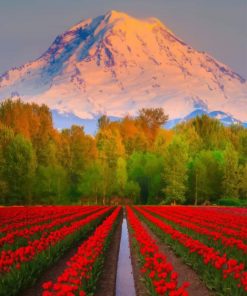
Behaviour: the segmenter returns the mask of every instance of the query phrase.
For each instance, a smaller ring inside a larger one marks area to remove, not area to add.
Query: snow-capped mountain
[[[236,124],[238,124],[246,126],[246,123],[239,120],[235,118],[230,114],[220,111],[215,111],[209,112],[203,109],[196,109],[186,116],[182,118],[176,118],[168,121],[165,126],[167,128],[173,128],[176,124],[187,121],[194,118],[199,116],[206,115],[212,118],[220,120],[223,125],[228,126]]]
[[[225,65],[217,61],[205,52],[200,52],[192,48],[179,38],[157,19],[151,18],[143,20],[134,18],[124,13],[111,11],[104,15],[91,19],[84,20],[57,37],[53,43],[41,57],[34,61],[8,71],[0,77],[0,99],[19,96],[26,101],[33,101],[47,104],[57,115],[68,114],[80,119],[93,119],[103,113],[110,116],[121,117],[127,113],[133,116],[141,107],[163,107],[169,115],[170,119],[183,118],[195,110],[202,109],[208,112],[219,110],[241,121],[247,121],[247,85],[246,80]]]

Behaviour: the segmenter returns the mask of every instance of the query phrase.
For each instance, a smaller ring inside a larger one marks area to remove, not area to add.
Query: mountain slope
[[[183,118],[196,109],[202,109],[208,112],[218,110],[227,113],[242,121],[247,121],[247,84],[245,80],[225,65],[217,61],[206,53],[197,51],[186,44],[174,34],[158,20],[153,18],[140,20],[120,12],[111,11],[106,14],[95,18],[82,21],[57,37],[51,46],[41,57],[34,61],[9,71],[0,77],[0,99],[19,96],[25,100],[45,103],[52,109],[60,113],[68,113],[83,119],[92,119],[105,112],[110,116],[121,117],[127,113],[133,115],[142,107],[163,107],[169,115],[170,119]]]

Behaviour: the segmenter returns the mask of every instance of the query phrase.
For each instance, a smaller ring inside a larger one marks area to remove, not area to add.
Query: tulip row
[[[63,217],[53,218],[51,222],[48,223],[44,223],[40,225],[35,225],[31,227],[13,231],[8,233],[8,234],[0,239],[0,248],[4,247],[5,250],[11,247],[11,249],[19,247],[23,245],[31,243],[33,236],[36,239],[40,238],[40,236],[45,234],[51,230],[60,228],[65,225],[69,224],[75,221],[100,209],[99,207],[92,207],[88,208],[80,207],[76,213],[68,216]],[[19,237],[19,241],[17,240]]]
[[[138,219],[131,208],[126,207],[128,222],[131,228],[134,241],[135,241],[140,254],[142,267],[141,271],[145,277],[148,289],[151,295],[158,295],[181,296],[185,296],[189,295],[186,289],[190,283],[185,283],[180,287],[178,287],[178,280],[177,282],[178,274],[174,270],[172,264],[168,262],[165,254],[161,253],[158,247],[155,242],[150,236]]]
[[[5,235],[11,231],[28,227],[38,224],[48,223],[53,219],[73,214],[78,212],[78,206],[73,206],[69,207],[65,206],[45,206],[39,207],[32,206],[28,207],[20,207],[0,208],[1,224],[0,231],[1,237]]]
[[[247,289],[247,273],[244,264],[233,259],[229,258],[225,255],[221,255],[217,250],[204,244],[198,240],[194,239],[187,234],[183,233],[151,214],[143,208],[139,207],[135,207],[140,216],[146,220],[154,231],[164,239],[182,256],[203,276],[208,285],[217,290],[222,292],[223,295],[232,295],[239,296],[246,295]]]
[[[206,215],[211,215],[211,220],[207,219],[207,216],[200,215],[200,213],[192,213],[188,216],[185,218],[196,224],[198,224],[208,228],[212,230],[218,231],[229,237],[242,238],[240,239],[246,242],[247,242],[247,230],[246,226],[247,224],[247,220],[245,226],[238,225],[240,226],[236,227],[236,225],[239,221],[239,217],[235,216],[234,219],[234,223],[230,222],[233,221],[230,219],[226,221],[222,224],[219,223],[217,217],[217,212],[213,213],[209,213]]]
[[[108,245],[109,240],[112,233],[121,209],[119,206],[101,225],[97,227],[94,233],[79,247],[77,252],[67,263],[67,267],[54,283],[52,281],[46,282],[42,285],[43,289],[42,296],[52,296],[57,295],[61,296],[78,295],[82,296],[90,294],[94,291],[97,280],[103,261],[104,252]]]
[[[0,258],[0,295],[15,295],[23,286],[29,282],[49,266],[53,264],[57,259],[63,255],[64,251],[73,245],[74,242],[86,236],[93,229],[112,211],[113,207],[104,207],[98,211],[81,220],[76,221],[57,230],[52,231],[49,233],[43,233],[41,238],[30,242],[28,246],[21,247],[15,250],[2,251]],[[2,290],[5,294],[1,294]]]
[[[221,232],[228,236],[232,237],[240,238],[247,241],[247,227],[246,229],[247,221],[247,209],[238,209],[234,208],[232,209],[234,214],[226,213],[224,208],[222,209],[218,207],[187,207],[176,207],[171,208],[167,207],[159,208],[160,211],[168,213],[175,217],[183,219],[206,227],[213,230]],[[236,214],[241,210],[242,215]],[[246,215],[243,214],[245,210]]]
[[[217,247],[220,251],[222,248],[222,252],[226,252],[230,256],[236,256],[236,259],[243,258],[247,252],[247,244],[242,239],[238,239],[233,237],[229,237],[218,231],[208,229],[202,221],[199,225],[194,222],[195,221],[193,217],[187,220],[181,219],[178,215],[174,215],[171,210],[165,211],[159,207],[144,207],[147,211],[157,214],[161,217],[166,219],[166,221],[171,221],[175,226],[179,225],[182,233],[184,229],[190,232],[193,236],[193,232],[200,235],[200,236],[206,243],[210,243],[211,245]],[[213,237],[213,241],[211,240]],[[218,244],[215,243],[218,242]]]
[[[11,207],[2,207],[0,208],[1,222],[1,227],[4,225],[8,225],[10,220],[12,223],[16,223],[21,222],[22,219],[25,218],[30,220],[35,218],[45,216],[52,215],[52,206],[15,206]],[[65,210],[65,207],[60,207],[61,210]]]

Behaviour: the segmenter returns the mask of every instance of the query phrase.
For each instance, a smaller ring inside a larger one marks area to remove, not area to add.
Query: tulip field
[[[32,206],[28,207],[0,207],[0,296],[22,295],[30,295],[27,292],[30,287],[35,287],[35,291],[31,295],[57,296],[112,295],[99,290],[99,283],[106,272],[105,265],[116,239],[120,241],[114,234],[120,229],[123,218],[127,220],[135,286],[139,285],[138,281],[142,282],[144,288],[141,293],[136,287],[136,295],[165,295],[169,296],[206,295],[238,296],[247,295],[247,209],[234,207],[155,206],[50,206]],[[204,288],[204,292],[200,292],[200,287],[193,290],[194,280],[186,280],[186,275],[179,269],[175,260],[170,261],[170,257],[166,254],[165,247],[170,249],[181,265],[188,267]],[[46,274],[59,263],[60,268],[50,278]],[[71,256],[65,257],[71,249],[75,250]]]

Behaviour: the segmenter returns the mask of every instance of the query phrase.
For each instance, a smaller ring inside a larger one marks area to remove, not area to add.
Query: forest
[[[142,108],[136,117],[127,116],[116,122],[111,122],[107,115],[102,115],[99,120],[97,133],[93,136],[85,134],[83,126],[75,126],[60,131],[54,128],[51,113],[47,106],[33,103],[25,103],[20,100],[5,100],[0,105],[0,204],[6,205],[71,204],[110,204],[117,198],[135,204],[220,204],[229,201],[236,205],[242,205],[247,204],[247,129],[240,125],[224,126],[219,120],[210,118],[206,115],[178,124],[174,129],[167,129],[163,127],[169,118],[162,108]]]

